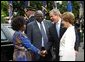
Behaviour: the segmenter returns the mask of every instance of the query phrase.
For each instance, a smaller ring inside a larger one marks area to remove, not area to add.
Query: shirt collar
[[[61,23],[61,19],[58,19],[60,20],[56,23],[59,24]]]
[[[35,21],[39,24],[40,24],[37,20]],[[44,20],[40,23],[42,24]]]

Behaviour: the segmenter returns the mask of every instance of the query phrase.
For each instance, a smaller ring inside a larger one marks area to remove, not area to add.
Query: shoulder
[[[34,19],[35,19],[35,16],[32,16],[29,18]]]
[[[55,25],[53,24],[49,27],[49,31],[54,31],[55,27]]]
[[[49,20],[44,20],[44,22],[51,23],[53,23]]]
[[[15,37],[18,37],[22,35],[19,31],[16,31],[14,34]]]
[[[21,35],[21,33],[17,31],[16,30],[13,36],[13,41],[18,37],[22,36]]]
[[[33,27],[37,26],[37,22],[36,21],[32,21],[34,22],[29,22],[31,23],[27,24],[27,30],[33,30]]]
[[[43,22],[49,26],[53,25],[51,24],[53,23],[49,20],[44,20]]]
[[[71,27],[69,27],[66,32],[67,32],[68,35],[74,35],[75,34],[75,30],[73,26]]]
[[[33,21],[35,21],[35,17],[33,16],[32,16],[27,20],[32,22]]]
[[[33,21],[29,23],[28,22],[27,26],[31,26],[35,24],[36,22],[37,21]]]

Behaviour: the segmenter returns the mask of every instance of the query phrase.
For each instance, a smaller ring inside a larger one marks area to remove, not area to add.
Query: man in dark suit
[[[51,9],[49,16],[50,14],[50,18],[53,22],[53,24],[49,29],[49,42],[51,43],[50,48],[51,49],[52,47],[52,53],[53,57],[52,60],[55,61],[59,61],[59,52],[60,40],[66,30],[66,28],[63,28],[63,25],[61,19],[61,14],[59,10],[55,9],[53,9],[52,11]],[[75,44],[75,49],[77,52],[78,48],[78,43],[79,45],[78,39]],[[77,38],[78,38],[78,37],[77,36]]]
[[[60,14],[59,10],[53,9],[52,11],[51,9],[49,16],[50,14],[50,18],[53,22],[53,24],[49,29],[49,42],[53,43],[52,44],[51,46],[52,48],[52,52],[53,56],[52,60],[55,61],[59,61],[59,42],[66,29],[64,29],[62,24],[61,21],[61,12]],[[57,28],[58,28],[58,29],[57,30]]]
[[[30,6],[28,7],[26,7],[26,11],[25,11],[28,18],[27,23],[29,23],[35,20],[34,16],[35,10],[36,9]]]
[[[35,55],[34,56],[34,60],[33,58],[34,62],[36,60],[40,60],[40,61],[44,60],[48,60],[49,59],[50,60],[51,55],[49,55],[50,53],[50,51],[48,52],[49,47],[48,49],[49,44],[47,44],[48,40],[48,36],[49,32],[48,30],[51,25],[52,25],[51,21],[46,20],[45,21],[44,16],[41,10],[39,10],[35,12],[35,18],[36,20],[28,24],[27,25],[27,34],[28,38],[30,38],[32,44],[37,47],[37,48],[42,49],[43,46],[45,50],[46,48],[47,52],[47,53],[45,57],[42,57],[40,55],[38,59],[38,56]],[[42,25],[42,26],[41,27],[41,25]],[[44,35],[43,36],[43,34],[44,34]]]
[[[35,20],[34,13],[35,13],[35,9],[33,7],[29,6],[28,8],[27,6],[25,12],[27,17],[26,24],[26,28],[25,33],[27,33],[27,24]]]

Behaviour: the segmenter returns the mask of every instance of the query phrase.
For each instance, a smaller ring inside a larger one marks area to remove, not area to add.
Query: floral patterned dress
[[[21,36],[24,38],[28,41],[28,45],[29,47],[33,47],[30,49],[35,48],[35,50],[32,50],[36,52],[39,50],[30,43],[29,45],[29,40],[27,40],[27,39],[27,37],[23,34],[21,33],[23,32],[18,31],[20,32],[15,32],[13,36],[13,41],[14,47],[13,60],[16,61],[31,61],[31,56],[30,52],[32,51],[28,51],[27,48],[24,47],[22,43]],[[25,40],[24,39],[24,41],[25,41]]]

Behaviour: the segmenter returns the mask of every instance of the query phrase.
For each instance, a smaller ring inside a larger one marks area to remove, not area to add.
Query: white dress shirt
[[[41,23],[46,34],[46,31],[45,26],[43,20]],[[41,31],[40,23],[37,21],[38,26]],[[42,45],[44,48],[44,41],[42,36]]]
[[[60,34],[60,31],[61,19],[56,23],[57,34],[58,32],[58,38]]]

